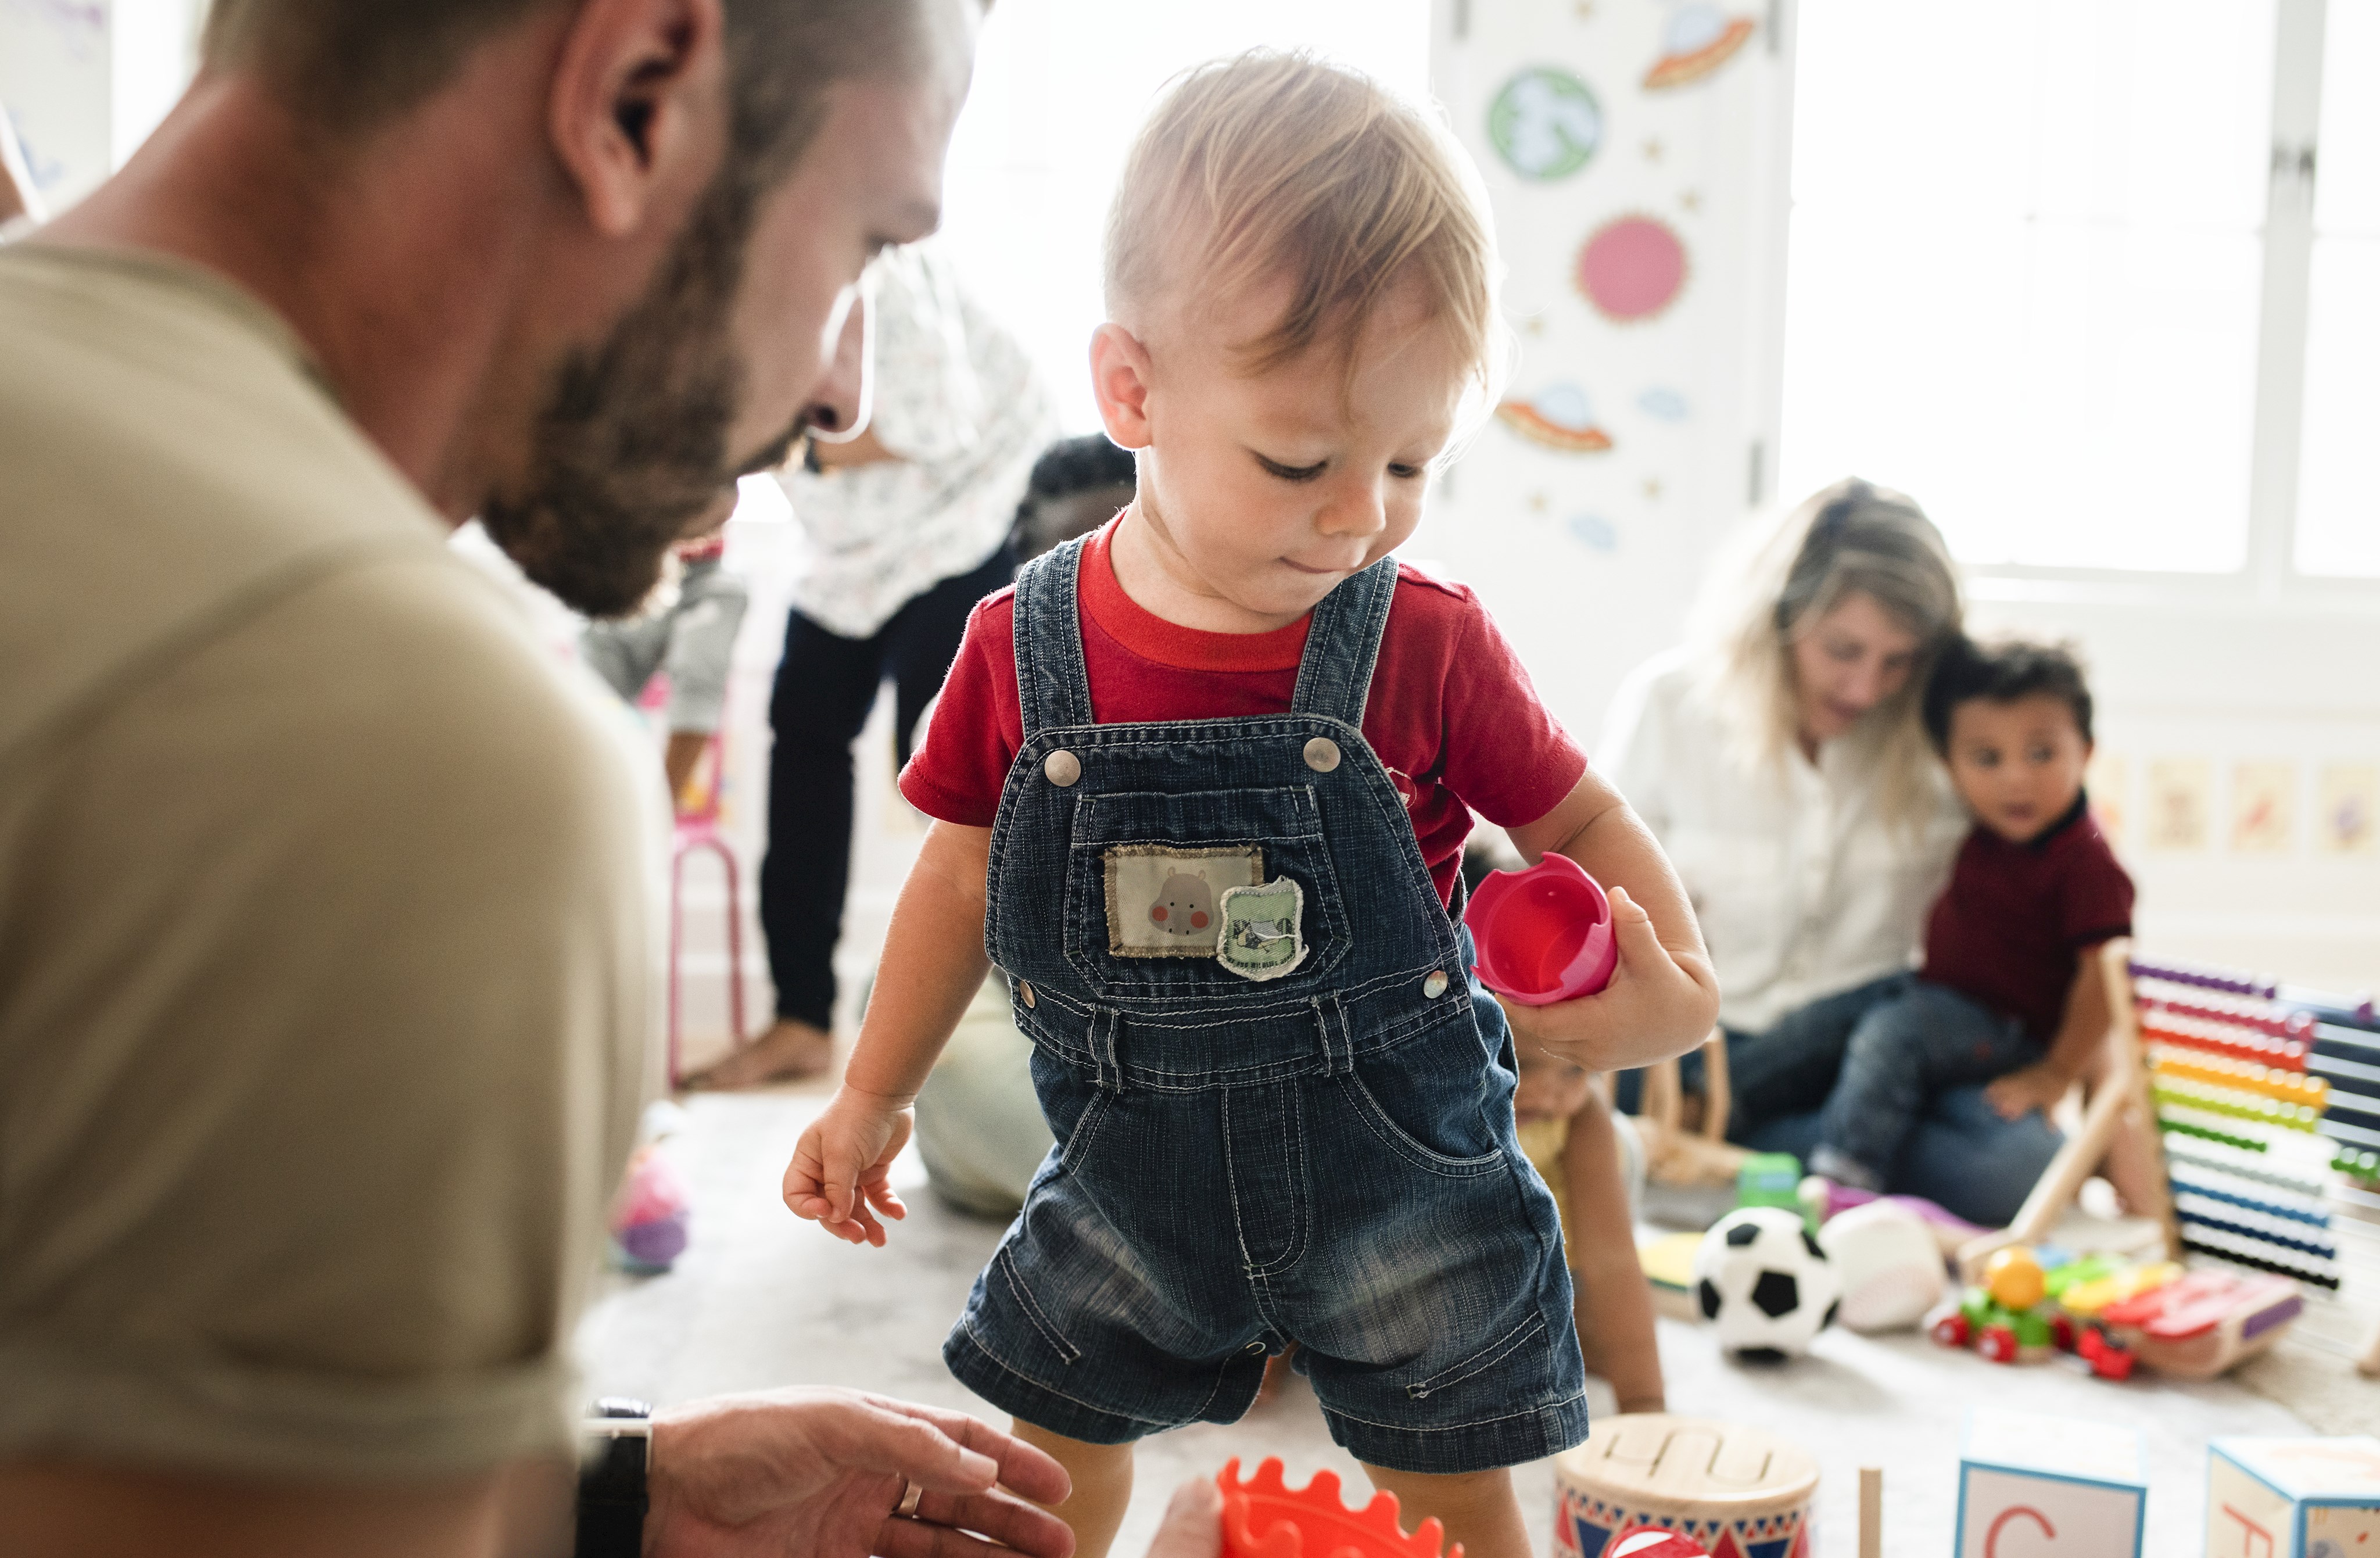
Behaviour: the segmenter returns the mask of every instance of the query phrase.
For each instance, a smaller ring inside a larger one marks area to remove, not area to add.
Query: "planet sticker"
[[[1495,416],[1506,425],[1535,443],[1567,453],[1601,453],[1613,447],[1612,439],[1597,424],[1588,397],[1577,384],[1566,383],[1548,387],[1530,400],[1508,400],[1498,406]]]
[[[1533,67],[1516,73],[1492,100],[1488,117],[1488,137],[1502,161],[1521,176],[1541,182],[1559,180],[1577,173],[1592,160],[1603,140],[1603,111],[1590,89],[1575,75],[1557,67]]]
[[[1663,421],[1677,422],[1685,420],[1690,413],[1690,408],[1684,396],[1678,391],[1663,386],[1652,386],[1643,391],[1637,398],[1637,407],[1645,414]]]
[[[1602,314],[1617,323],[1639,322],[1660,314],[1674,301],[1685,283],[1688,268],[1683,242],[1670,226],[1658,217],[1640,213],[1618,217],[1597,229],[1582,249],[1575,268],[1579,289]]]
[[[1686,3],[1673,12],[1664,29],[1662,55],[1648,70],[1643,81],[1644,90],[1654,91],[1682,87],[1711,76],[1737,54],[1758,28],[1751,17],[1727,17],[1716,5]]]

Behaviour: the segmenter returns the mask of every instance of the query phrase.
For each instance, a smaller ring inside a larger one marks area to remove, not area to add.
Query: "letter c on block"
[[[2020,1517],[2029,1517],[2039,1525],[2045,1536],[2054,1540],[2056,1537],[2055,1529],[2046,1516],[2040,1512],[2028,1506],[2014,1506],[2001,1512],[1994,1520],[1988,1529],[1985,1544],[1984,1558],[1998,1558],[1998,1542],[2002,1530],[2010,1522]]]

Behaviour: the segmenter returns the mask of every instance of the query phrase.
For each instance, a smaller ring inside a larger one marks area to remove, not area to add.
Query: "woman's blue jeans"
[[[1912,976],[1900,973],[1808,1004],[1758,1034],[1727,1030],[1731,1099],[1728,1139],[1759,1150],[1791,1153],[1806,1162],[1820,1138],[1821,1112],[1839,1077],[1852,1030],[1873,1007],[1908,992]],[[1885,1177],[1889,1191],[1924,1196],[1966,1220],[1995,1228],[2010,1223],[2061,1142],[2063,1137],[2038,1112],[2007,1122],[1985,1102],[1981,1086],[1943,1092],[1926,1111]],[[1691,1089],[1700,1085],[1701,1057],[1695,1053],[1682,1061],[1682,1080]],[[1633,1107],[1633,1075],[1622,1079],[1621,1106]]]

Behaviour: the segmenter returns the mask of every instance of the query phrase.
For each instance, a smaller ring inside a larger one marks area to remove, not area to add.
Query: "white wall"
[[[0,0],[0,102],[22,140],[35,182],[54,213],[78,201],[123,162],[164,116],[195,68],[197,39],[205,0]]]
[[[1521,348],[1508,399],[1541,402],[1565,386],[1581,394],[1612,446],[1577,454],[1536,444],[1500,421],[1484,428],[1465,458],[1449,473],[1408,554],[1477,589],[1520,649],[1548,706],[1585,740],[1594,739],[1611,692],[1631,665],[1678,637],[1681,617],[1716,542],[1766,497],[1774,462],[1786,140],[1790,120],[1789,43],[1747,11],[1755,30],[1717,70],[1684,86],[1647,90],[1643,83],[1682,13],[1718,8],[1625,0],[1437,0],[1433,82],[1487,177],[1509,276],[1504,298]],[[1488,131],[1492,104],[1518,71],[1554,67],[1584,82],[1601,107],[1601,144],[1582,170],[1556,181],[1531,180],[1500,156]],[[1655,217],[1682,241],[1688,271],[1675,302],[1651,317],[1619,323],[1590,303],[1575,276],[1583,246],[1609,222],[1633,215]]]

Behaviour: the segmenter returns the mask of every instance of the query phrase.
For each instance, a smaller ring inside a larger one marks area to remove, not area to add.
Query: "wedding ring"
[[[893,1513],[896,1517],[915,1519],[924,1493],[923,1487],[905,1479],[904,1491]]]

